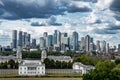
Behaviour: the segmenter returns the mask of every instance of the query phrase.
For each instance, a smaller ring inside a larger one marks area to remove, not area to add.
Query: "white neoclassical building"
[[[41,75],[45,75],[45,64],[41,64],[43,63],[39,60],[21,60],[20,64],[19,65],[19,75],[28,76],[32,76],[36,75],[40,76]]]
[[[79,62],[75,62],[73,65],[73,71],[76,73],[86,74],[87,73],[92,69],[95,69],[95,67],[90,65],[88,66],[89,65],[85,65]]]

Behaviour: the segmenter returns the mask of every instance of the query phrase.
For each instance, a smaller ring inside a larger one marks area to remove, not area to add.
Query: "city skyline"
[[[69,35],[69,34],[65,32],[63,33],[58,30],[55,30],[53,34],[52,35],[47,32],[44,32],[42,36],[39,37],[39,42],[37,43],[35,38],[32,38],[32,35],[26,32],[14,30],[12,32],[12,41],[10,45],[11,49],[13,49],[13,51],[16,51],[18,47],[22,47],[20,48],[28,50],[32,49],[35,50],[39,48],[40,50],[45,49],[49,51],[67,52],[68,51],[88,51],[86,52],[94,51],[98,52],[109,53],[110,50],[115,51],[120,49],[119,45],[118,43],[116,47],[115,45],[110,46],[111,43],[107,42],[108,41],[102,40],[103,41],[99,40],[95,41],[94,38],[89,35],[83,36],[85,37],[80,37],[80,40],[79,37],[78,32],[74,31],[73,33],[72,31],[72,35]]]
[[[7,44],[6,45],[10,44],[10,43],[12,39],[12,30],[15,30],[27,32],[31,34],[32,36],[32,38],[36,38],[38,40],[40,36],[42,36],[44,32],[48,32],[49,34],[53,34],[54,30],[58,30],[62,32],[66,32],[66,33],[70,34],[75,31],[78,32],[79,36],[79,41],[81,37],[88,35],[92,36],[94,39],[94,41],[98,40],[102,41],[103,40],[110,43],[110,45],[116,45],[120,44],[119,39],[120,41],[120,36],[119,38],[120,32],[120,21],[119,17],[120,9],[119,0],[32,0],[28,1],[22,0],[15,0],[17,1],[11,0],[0,0],[0,44],[3,45]],[[5,42],[6,40],[6,44]]]

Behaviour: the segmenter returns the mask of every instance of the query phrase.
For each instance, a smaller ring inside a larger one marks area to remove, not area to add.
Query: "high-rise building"
[[[93,38],[90,38],[90,43],[93,43]]]
[[[106,46],[106,53],[109,53],[109,43],[107,43]]]
[[[18,43],[19,44],[17,45],[22,47],[22,31],[19,31]]]
[[[48,33],[46,32],[44,32],[43,36],[45,41],[44,45],[45,45],[46,48],[47,46],[47,41]]]
[[[120,44],[118,44],[118,52],[120,52]]]
[[[78,33],[77,32],[73,32],[72,37],[73,46],[73,50],[76,51],[78,50]]]
[[[12,48],[16,50],[17,46],[17,30],[13,30],[12,35],[12,45],[13,43]]]
[[[36,39],[32,39],[32,48],[36,48]]]
[[[104,41],[101,41],[101,46],[100,44],[101,48],[101,52],[105,53],[106,51],[106,41],[102,40]]]
[[[61,50],[64,51],[65,51],[68,46],[68,38],[67,33],[61,33]]]
[[[96,42],[96,49],[99,53],[100,49],[100,41],[98,39]]]
[[[45,48],[45,42],[44,37],[40,37],[40,48],[43,49]]]
[[[90,37],[91,36],[87,35],[85,37],[85,45],[86,49],[85,47],[86,51],[90,51],[89,46],[90,48]]]
[[[30,47],[31,39],[31,35],[29,34],[27,34],[27,46]]]
[[[53,36],[52,35],[48,35],[47,40],[47,47],[49,47],[53,46]]]
[[[26,46],[26,42],[25,44],[26,40],[26,37],[27,33],[25,31],[22,36],[22,46],[25,47]]]
[[[90,51],[93,51],[94,49],[94,43],[90,43]]]
[[[61,40],[61,35],[60,31],[56,30],[55,29],[54,36],[54,44],[56,44],[60,46]]]
[[[83,37],[81,37],[81,41],[80,50],[84,51],[85,49],[85,38]]]

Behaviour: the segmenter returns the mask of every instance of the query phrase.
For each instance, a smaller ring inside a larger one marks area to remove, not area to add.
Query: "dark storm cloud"
[[[98,34],[117,34],[119,32],[117,31],[114,30],[114,31],[103,29],[96,29],[92,31]]]
[[[90,2],[97,3],[98,0],[76,0],[74,1],[79,1]]]
[[[80,8],[74,5],[72,7],[71,5],[68,9],[68,12],[72,13],[77,12],[81,12],[79,11],[84,12],[91,12],[93,10],[90,8],[86,7],[82,7]]]
[[[114,11],[119,11],[120,13],[120,0],[113,0],[112,5],[111,3],[110,9]]]
[[[120,26],[112,25],[107,28],[105,29],[108,30],[112,30],[110,31],[115,30],[120,30]]]
[[[70,13],[77,12],[87,12],[92,10],[86,6],[80,7],[80,8],[75,5],[71,6],[69,6],[72,1],[70,0],[57,0],[59,1],[53,0],[28,0],[30,1],[24,0],[1,0],[2,4],[2,6],[0,3],[0,18],[7,19],[14,19],[12,20],[16,19],[35,18],[47,18],[53,15],[63,15],[65,11],[72,12]]]
[[[118,19],[120,22],[120,15],[119,17],[120,11],[120,0],[113,0],[112,5],[111,3],[110,10],[111,10],[116,13],[115,17],[117,21]]]
[[[41,24],[38,22],[33,22],[32,21],[31,26],[37,26],[35,27],[40,26],[45,26],[45,24]]]
[[[98,34],[117,34],[120,29],[120,26],[112,25],[110,25],[105,28],[101,29],[97,29],[97,28],[92,31]]]

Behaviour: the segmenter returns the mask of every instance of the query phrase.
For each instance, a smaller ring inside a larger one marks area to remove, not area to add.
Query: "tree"
[[[95,69],[86,74],[83,75],[83,80],[98,80],[99,79],[99,80],[112,80],[112,79],[110,79],[111,70],[114,69],[114,68],[117,65],[113,62],[106,60],[102,62],[101,60],[100,62],[97,63],[95,67]],[[113,77],[114,77],[114,76]],[[113,79],[114,80],[114,79]]]
[[[14,69],[15,67],[15,61],[11,59],[11,60],[8,61],[8,65],[10,65],[10,69]]]

